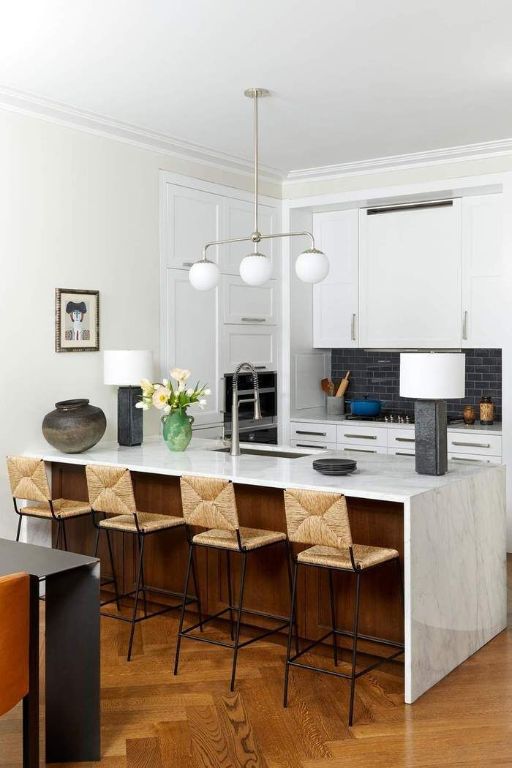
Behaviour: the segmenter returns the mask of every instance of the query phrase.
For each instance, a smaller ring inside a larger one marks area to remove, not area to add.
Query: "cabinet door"
[[[221,358],[223,362],[222,373],[233,372],[240,362],[249,362],[258,368],[270,370],[277,370],[278,340],[278,331],[276,327],[245,326],[229,325],[225,324],[222,330],[222,351]]]
[[[260,286],[251,286],[244,283],[239,276],[224,275],[222,279],[222,295],[221,302],[224,323],[234,324],[261,325],[274,325],[278,323],[278,295],[279,289],[277,281],[271,280]]]
[[[277,277],[276,262],[276,257],[279,247],[279,240],[266,240],[255,246],[251,241],[224,246],[220,262],[220,270],[227,274],[238,275],[240,262],[243,257],[254,251],[255,247],[270,258],[273,264],[273,278]],[[249,237],[254,229],[254,213],[253,204],[245,201],[226,198],[226,212],[225,217],[226,239],[241,237]],[[262,234],[274,234],[277,230],[277,211],[268,205],[259,205],[259,228]]]
[[[460,200],[455,200],[444,206],[409,208],[381,211],[362,210],[360,220],[360,347],[447,348],[460,346],[462,333],[461,286]]]
[[[191,370],[191,380],[193,387],[198,380],[211,389],[211,394],[207,399],[207,405],[202,412],[197,406],[190,410],[199,425],[222,421],[220,397],[220,378],[218,366],[218,324],[217,289],[205,292],[195,290],[190,284],[187,271],[168,269],[166,276],[166,297],[164,311],[164,345],[165,355],[163,376],[168,376],[168,370],[174,366]]]
[[[503,342],[502,335],[504,320],[502,313],[503,302],[502,283],[503,264],[502,245],[502,196],[494,194],[463,198],[462,203],[462,247],[463,261],[462,271],[463,347],[501,347]]]
[[[313,220],[314,235],[316,244],[328,257],[330,264],[329,275],[321,282],[313,286],[313,346],[316,348],[357,347],[358,340],[358,210],[353,210],[315,214]]]
[[[193,262],[201,259],[203,246],[207,243],[221,239],[221,226],[224,202],[221,196],[172,184],[166,184],[165,209],[164,214],[167,218],[163,226],[164,237],[168,240],[163,245],[167,255],[166,267],[189,268]],[[218,260],[217,248],[209,248],[208,253],[208,258],[214,261]]]

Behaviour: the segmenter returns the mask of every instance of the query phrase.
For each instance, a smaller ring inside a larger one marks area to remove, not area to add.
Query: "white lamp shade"
[[[300,280],[306,283],[317,283],[325,279],[329,271],[329,262],[325,254],[321,251],[315,248],[311,248],[300,254],[296,260],[295,269],[297,275]]]
[[[143,350],[106,350],[104,353],[104,383],[108,385],[127,386],[139,386],[142,379],[145,378],[152,380],[153,376],[153,359],[151,351]]]
[[[458,399],[465,397],[465,355],[461,353],[400,353],[400,396],[409,398],[433,400]]]
[[[263,254],[255,252],[244,257],[240,264],[239,271],[242,279],[247,285],[258,286],[264,284],[272,277],[272,262]]]
[[[189,274],[189,280],[192,286],[197,290],[207,291],[213,288],[219,283],[219,269],[216,263],[207,260],[203,260],[194,263],[190,269]]]

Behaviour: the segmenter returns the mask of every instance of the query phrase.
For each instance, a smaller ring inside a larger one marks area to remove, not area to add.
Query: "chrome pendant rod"
[[[259,99],[258,89],[255,89],[254,98],[254,123],[253,127],[254,135],[254,211],[254,235],[259,234],[258,209],[259,181],[259,136],[258,113],[258,97]]]
[[[252,235],[248,237],[236,238],[209,242],[204,245],[202,258],[205,262],[207,259],[207,250],[211,247],[243,242],[258,242],[262,240],[280,238],[288,238],[305,236],[309,238],[311,242],[311,247],[315,249],[315,241],[313,236],[310,232],[304,231],[300,232],[278,233],[265,235],[258,232],[258,237],[256,238]]]

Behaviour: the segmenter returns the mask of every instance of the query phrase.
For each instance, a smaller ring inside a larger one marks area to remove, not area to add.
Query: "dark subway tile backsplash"
[[[384,410],[412,415],[415,401],[399,397],[400,352],[371,351],[356,349],[332,349],[331,375],[334,380],[342,378],[347,370],[351,370],[350,383],[346,398],[351,399],[367,396],[382,400]],[[464,405],[469,404],[476,406],[478,419],[478,404],[482,395],[491,395],[496,407],[496,419],[501,421],[502,403],[502,349],[466,349],[466,397],[462,400],[448,400],[448,418],[461,418]]]

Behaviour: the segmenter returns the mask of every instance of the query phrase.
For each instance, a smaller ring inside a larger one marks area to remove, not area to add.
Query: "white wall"
[[[3,407],[0,419],[0,536],[14,536],[16,521],[7,481],[4,456],[20,452],[42,442],[41,419],[61,399],[85,397],[105,410],[108,423],[106,438],[116,438],[116,391],[102,384],[102,353],[54,353],[54,288],[99,289],[101,306],[101,348],[148,348],[159,354],[159,168],[163,168],[243,188],[250,188],[251,179],[146,151],[134,146],[12,112],[0,111],[0,401]],[[158,431],[158,420],[151,414],[146,414],[146,433]],[[37,538],[37,521],[31,521],[31,540]]]
[[[290,399],[291,414],[306,407],[318,407],[324,405],[325,399],[320,388],[320,380],[329,373],[330,363],[330,351],[313,349],[313,286],[299,280],[295,272],[295,260],[305,247],[303,238],[297,238],[290,241],[291,264],[290,275]],[[311,212],[300,209],[290,210],[290,231],[313,231],[313,217]]]

